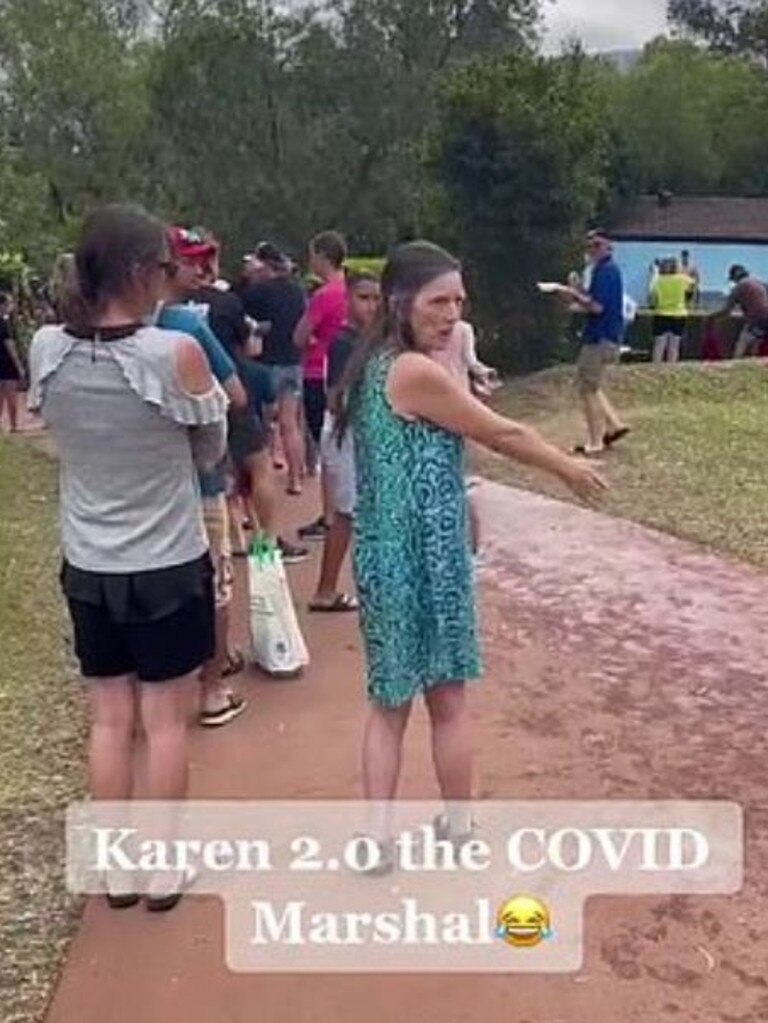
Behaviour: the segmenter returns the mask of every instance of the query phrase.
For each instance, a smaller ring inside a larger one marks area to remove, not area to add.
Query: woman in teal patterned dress
[[[353,428],[359,481],[355,567],[368,667],[368,692],[372,704],[365,735],[363,759],[366,797],[382,805],[395,798],[400,772],[403,741],[413,700],[423,693],[431,719],[434,765],[448,812],[445,827],[454,838],[470,830],[466,812],[456,805],[471,798],[471,758],[465,684],[481,675],[469,522],[464,477],[464,438],[470,438],[498,452],[555,474],[586,500],[605,486],[591,468],[548,445],[534,431],[497,415],[466,392],[429,356],[446,345],[462,315],[465,294],[459,265],[448,253],[426,242],[414,242],[397,249],[384,271],[382,323],[371,342],[359,350],[350,369],[346,422]]]

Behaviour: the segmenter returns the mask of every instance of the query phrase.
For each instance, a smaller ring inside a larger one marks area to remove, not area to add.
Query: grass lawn
[[[676,367],[627,366],[614,370],[607,391],[635,431],[629,439],[599,461],[612,487],[603,507],[608,513],[641,522],[768,569],[768,366],[763,362],[710,364],[686,363]],[[584,428],[578,408],[571,369],[558,369],[508,383],[495,402],[503,413],[535,425],[546,437],[567,448],[584,441]],[[484,451],[476,456],[479,470],[489,477],[562,497],[561,487]]]
[[[78,901],[66,893],[63,876],[64,856],[63,811],[68,802],[81,796],[84,789],[84,707],[66,647],[67,626],[58,588],[58,545],[56,515],[55,466],[51,460],[22,441],[0,438],[0,643],[0,1019],[5,1023],[33,1023],[42,1019],[67,943],[77,921]]]

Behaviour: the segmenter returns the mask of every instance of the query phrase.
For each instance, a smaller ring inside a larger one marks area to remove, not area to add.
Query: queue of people
[[[255,528],[282,546],[286,561],[302,551],[278,536],[280,506],[270,414],[276,418],[289,495],[303,483],[300,415],[311,429],[322,459],[324,554],[313,612],[358,612],[366,656],[369,715],[363,740],[364,788],[372,806],[390,806],[397,793],[405,732],[414,700],[424,696],[431,718],[435,770],[447,808],[439,831],[460,844],[472,834],[472,821],[454,806],[473,795],[466,685],[481,675],[470,521],[463,453],[466,438],[550,474],[591,502],[606,486],[590,465],[547,444],[535,431],[492,412],[483,399],[494,375],[469,352],[462,267],[448,252],[422,241],[395,249],[380,280],[370,273],[343,275],[345,251],[341,237],[328,232],[312,240],[310,257],[324,285],[307,305],[285,257],[272,244],[258,247],[237,290],[221,282],[217,242],[204,231],[167,227],[140,208],[118,205],[94,212],[82,231],[58,308],[60,322],[41,328],[31,345],[29,403],[55,436],[61,467],[62,583],[90,701],[89,784],[93,800],[129,801],[137,790],[138,735],[146,736],[143,796],[155,800],[184,800],[188,786],[187,737],[191,719],[208,726],[224,725],[244,712],[246,699],[230,685],[242,664],[230,643],[232,568],[227,497],[239,476]],[[185,891],[184,879],[165,876],[149,890],[147,909],[172,910]],[[381,852],[377,870],[393,866],[387,813],[371,820],[371,834]],[[352,546],[357,596],[340,592],[340,567]],[[116,889],[113,881],[106,894],[114,909],[138,903],[129,882]],[[453,345],[460,355],[452,368],[440,364]],[[260,401],[266,380],[270,415]]]

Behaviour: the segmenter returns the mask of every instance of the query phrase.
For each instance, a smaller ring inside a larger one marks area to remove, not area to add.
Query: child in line
[[[500,385],[496,370],[482,363],[477,356],[475,331],[471,324],[463,320],[458,323],[448,344],[444,349],[433,353],[432,358],[443,366],[462,386],[479,398],[487,400]],[[478,509],[470,492],[472,485],[467,484],[472,548],[474,555],[479,554],[480,542],[480,522]]]
[[[252,330],[251,337],[236,355],[238,372],[247,394],[249,415],[260,421],[265,431],[271,436],[277,414],[277,397],[272,376],[266,367],[255,361],[261,353],[261,339],[256,330]],[[258,518],[252,500],[252,482],[250,470],[244,462],[238,460],[232,467],[228,497],[230,520],[233,538],[233,554],[237,557],[245,557],[248,552],[248,545],[244,534],[243,521],[251,528],[256,527]]]
[[[350,359],[372,330],[379,312],[381,293],[379,279],[372,272],[351,273],[347,278],[348,298],[348,323],[330,347],[327,380],[327,413],[321,440],[321,453],[323,472],[327,479],[334,515],[325,539],[319,584],[309,610],[316,612],[353,612],[358,610],[358,602],[354,597],[339,591],[339,578],[344,560],[350,547],[357,496],[355,455],[352,435],[349,430],[340,442],[337,436],[337,419],[342,407],[344,379]]]
[[[433,356],[463,386],[480,398],[489,398],[500,385],[496,370],[484,364],[477,356],[475,331],[471,324],[460,320],[447,347]]]

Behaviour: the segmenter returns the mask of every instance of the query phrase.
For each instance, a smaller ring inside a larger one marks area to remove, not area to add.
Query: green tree
[[[256,236],[271,235],[297,251],[318,227],[335,226],[347,232],[356,248],[377,251],[419,228],[426,187],[421,158],[422,139],[432,117],[437,86],[446,68],[474,53],[528,44],[535,25],[536,0],[431,0],[422,4],[391,0],[373,4],[352,0],[331,0],[303,10],[259,0],[178,0],[165,11],[163,45],[157,50],[152,78],[153,138],[168,186],[166,202],[187,218],[204,219],[239,247],[252,244]]]
[[[637,192],[669,189],[682,193],[745,193],[762,191],[767,186],[766,159],[768,152],[762,133],[755,131],[755,125],[764,123],[768,109],[768,84],[763,73],[755,66],[737,59],[703,51],[693,43],[660,41],[648,47],[641,62],[617,84],[614,119],[619,144]]]
[[[481,323],[494,357],[507,368],[531,369],[550,361],[558,343],[561,324],[551,304],[538,297],[534,282],[550,275],[561,276],[565,267],[584,250],[579,247],[586,222],[602,207],[608,196],[607,174],[611,157],[611,131],[604,114],[612,71],[578,51],[552,61],[523,55],[464,67],[452,74],[443,90],[430,163],[442,186],[441,237],[465,259],[473,297],[473,317]]]
[[[687,35],[705,42],[716,52],[749,56],[759,59],[763,64],[768,64],[768,3],[764,0],[669,0],[669,17],[673,26]]]
[[[47,183],[46,212],[61,233],[66,236],[69,219],[78,219],[93,203],[130,196],[140,191],[145,172],[140,141],[146,120],[143,49],[132,44],[136,21],[126,16],[132,11],[137,16],[138,5],[122,6],[113,0],[101,3],[84,0],[6,0],[0,9],[0,69],[4,77],[4,102],[2,112],[2,136],[13,155],[13,165],[21,174],[43,175]]]

